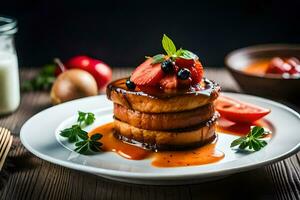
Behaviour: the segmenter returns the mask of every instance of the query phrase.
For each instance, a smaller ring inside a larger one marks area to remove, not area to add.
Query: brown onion
[[[93,76],[87,72],[83,70],[77,69],[70,69],[60,74],[54,83],[51,90],[50,96],[53,104],[57,104],[71,100],[84,97],[90,96],[94,96],[98,94],[98,91],[97,84]]]

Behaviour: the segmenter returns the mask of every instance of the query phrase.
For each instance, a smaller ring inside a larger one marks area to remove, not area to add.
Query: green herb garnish
[[[267,135],[271,133],[267,131],[263,128],[258,126],[253,126],[255,127],[251,127],[251,129],[249,133],[245,136],[239,138],[235,140],[231,143],[231,147],[239,146],[238,147],[238,148],[243,150],[247,148],[250,150],[259,151],[259,150],[267,145],[267,143],[266,141],[261,138],[263,138]]]
[[[89,137],[87,132],[81,129],[87,126],[92,124],[95,120],[95,116],[94,114],[89,112],[87,113],[79,111],[78,110],[78,114],[77,123],[69,128],[67,128],[61,131],[60,134],[62,137],[66,137],[70,143],[72,143],[76,142],[75,145],[76,146],[75,151],[82,154],[87,154],[93,152],[97,152],[101,151],[101,149],[102,143],[98,142],[102,137],[101,133],[97,133]]]
[[[154,56],[153,55],[153,59],[152,64],[160,63],[164,61],[165,59],[165,55],[163,54],[158,54]]]
[[[176,60],[177,58],[192,59],[198,59],[198,56],[193,53],[192,52],[181,48],[177,50],[175,45],[173,41],[165,34],[164,33],[162,40],[162,44],[163,48],[167,54],[172,60]],[[165,55],[163,54],[158,54],[152,57],[153,59],[152,64],[160,63],[164,61],[165,59]]]
[[[175,54],[176,52],[176,47],[172,40],[165,34],[164,33],[162,40],[162,45],[167,54],[167,55],[171,56]]]
[[[93,135],[90,138],[86,135],[84,139],[83,140],[76,143],[75,144],[76,148],[75,151],[77,151],[79,153],[86,154],[88,152],[97,152],[101,151],[100,145],[101,147],[102,145],[102,143],[97,141],[102,138],[102,135],[98,133]]]
[[[54,65],[45,65],[39,73],[33,79],[24,81],[21,86],[22,91],[32,91],[45,90],[49,90],[54,82],[56,78],[55,76],[55,72],[56,66]]]
[[[71,143],[80,141],[80,140],[85,138],[87,136],[87,132],[83,131],[80,126],[76,124],[77,125],[72,125],[72,127],[68,128],[65,129],[61,131],[60,135],[63,137],[69,138],[68,139],[68,141]]]
[[[93,113],[87,112],[89,113],[83,113],[85,112],[78,111],[78,117],[77,121],[80,126],[80,127],[84,127],[92,124],[95,120],[95,115]]]
[[[198,59],[198,56],[192,52],[187,50],[185,50],[181,48],[180,49],[176,51],[175,55],[177,55],[174,57],[178,57],[186,59]]]

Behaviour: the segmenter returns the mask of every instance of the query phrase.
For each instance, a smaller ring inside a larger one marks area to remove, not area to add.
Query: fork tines
[[[8,153],[10,148],[12,144],[13,137],[8,129],[1,127],[0,128],[0,172],[2,168]]]

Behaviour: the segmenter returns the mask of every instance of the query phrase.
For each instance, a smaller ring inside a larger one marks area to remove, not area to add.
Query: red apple
[[[91,64],[93,59],[87,56],[77,56],[72,58],[66,63],[66,67],[69,68],[79,68],[87,71],[91,69],[92,68],[94,67]]]
[[[99,90],[100,90],[106,87],[107,84],[111,81],[112,77],[112,71],[110,67],[105,63],[99,60],[93,59],[91,62],[90,69],[88,70],[94,77],[96,79]]]
[[[75,68],[84,70],[90,73],[95,79],[97,83],[98,89],[101,90],[111,81],[112,75],[112,71],[110,67],[105,63],[103,61],[91,58],[87,56],[78,56],[71,58],[65,65],[66,69],[71,69]],[[62,71],[58,68],[55,73],[59,75]]]
[[[66,65],[63,66],[67,69],[76,68],[77,68],[87,71],[88,71],[87,68],[88,68],[90,64],[91,58],[90,58],[86,56],[77,56],[72,58],[71,58]],[[60,67],[57,67],[55,73],[56,77],[57,76],[61,73],[62,73],[62,71]]]

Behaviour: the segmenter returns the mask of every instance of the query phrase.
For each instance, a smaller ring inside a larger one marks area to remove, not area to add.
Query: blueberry
[[[178,78],[182,80],[184,80],[188,79],[191,75],[191,74],[190,70],[186,68],[183,68],[179,70],[177,74]]]
[[[128,89],[133,89],[131,90],[135,89],[136,86],[134,82],[130,81],[130,79],[129,79],[127,80],[126,81],[126,85]]]
[[[166,60],[162,62],[161,67],[163,71],[163,72],[168,73],[172,73],[174,70],[174,66],[173,62],[169,59],[170,60]]]

